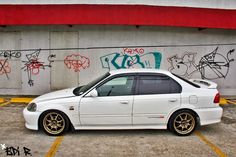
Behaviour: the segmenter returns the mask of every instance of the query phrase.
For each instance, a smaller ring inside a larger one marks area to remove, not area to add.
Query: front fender
[[[76,99],[76,97],[74,98],[58,99],[52,100],[41,102],[37,104],[37,110],[42,113],[41,114],[49,110],[58,110],[62,112],[67,115],[70,121],[74,127],[79,126],[80,126],[79,111],[79,101],[78,97],[77,100],[70,100],[72,99]]]

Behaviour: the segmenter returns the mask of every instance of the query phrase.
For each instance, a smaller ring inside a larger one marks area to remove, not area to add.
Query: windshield
[[[109,76],[111,74],[108,72],[103,75],[97,78],[86,85],[82,86],[80,86],[74,89],[73,92],[74,95],[78,95],[77,96],[82,94],[88,90],[99,82]]]

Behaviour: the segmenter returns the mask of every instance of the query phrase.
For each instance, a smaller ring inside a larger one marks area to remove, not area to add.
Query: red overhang
[[[76,4],[72,5],[0,5],[0,25],[66,25],[103,25],[143,25],[166,26],[191,27],[211,28],[215,28],[236,29],[236,10],[213,9],[201,8],[175,7],[154,6],[140,5],[83,5]]]

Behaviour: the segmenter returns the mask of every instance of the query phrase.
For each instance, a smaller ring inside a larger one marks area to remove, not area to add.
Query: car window
[[[144,76],[139,76],[138,83],[138,94],[142,95],[143,94],[164,94],[177,93],[181,93],[182,88],[181,87],[178,83],[168,76],[164,75],[149,75]]]
[[[134,76],[120,76],[122,77],[117,77],[110,80],[99,87],[97,88],[98,96],[117,96],[132,95],[132,89],[134,81]]]
[[[101,81],[110,75],[110,73],[108,72],[106,73],[103,75],[102,75],[89,83],[87,85],[81,86],[78,87],[73,90],[73,94],[78,96],[79,95],[83,94],[84,93],[99,82]]]

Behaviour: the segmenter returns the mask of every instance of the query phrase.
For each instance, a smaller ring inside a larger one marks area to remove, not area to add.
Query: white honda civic
[[[86,85],[49,93],[38,97],[28,104],[23,113],[26,122],[25,125],[28,129],[37,130],[41,129],[49,135],[60,135],[71,129],[79,130],[86,129],[168,129],[179,135],[188,135],[192,133],[196,127],[220,122],[223,111],[219,104],[220,97],[216,87],[218,85],[210,81],[198,79],[186,80],[167,71],[151,69],[124,69],[120,70],[111,71],[103,75]]]

